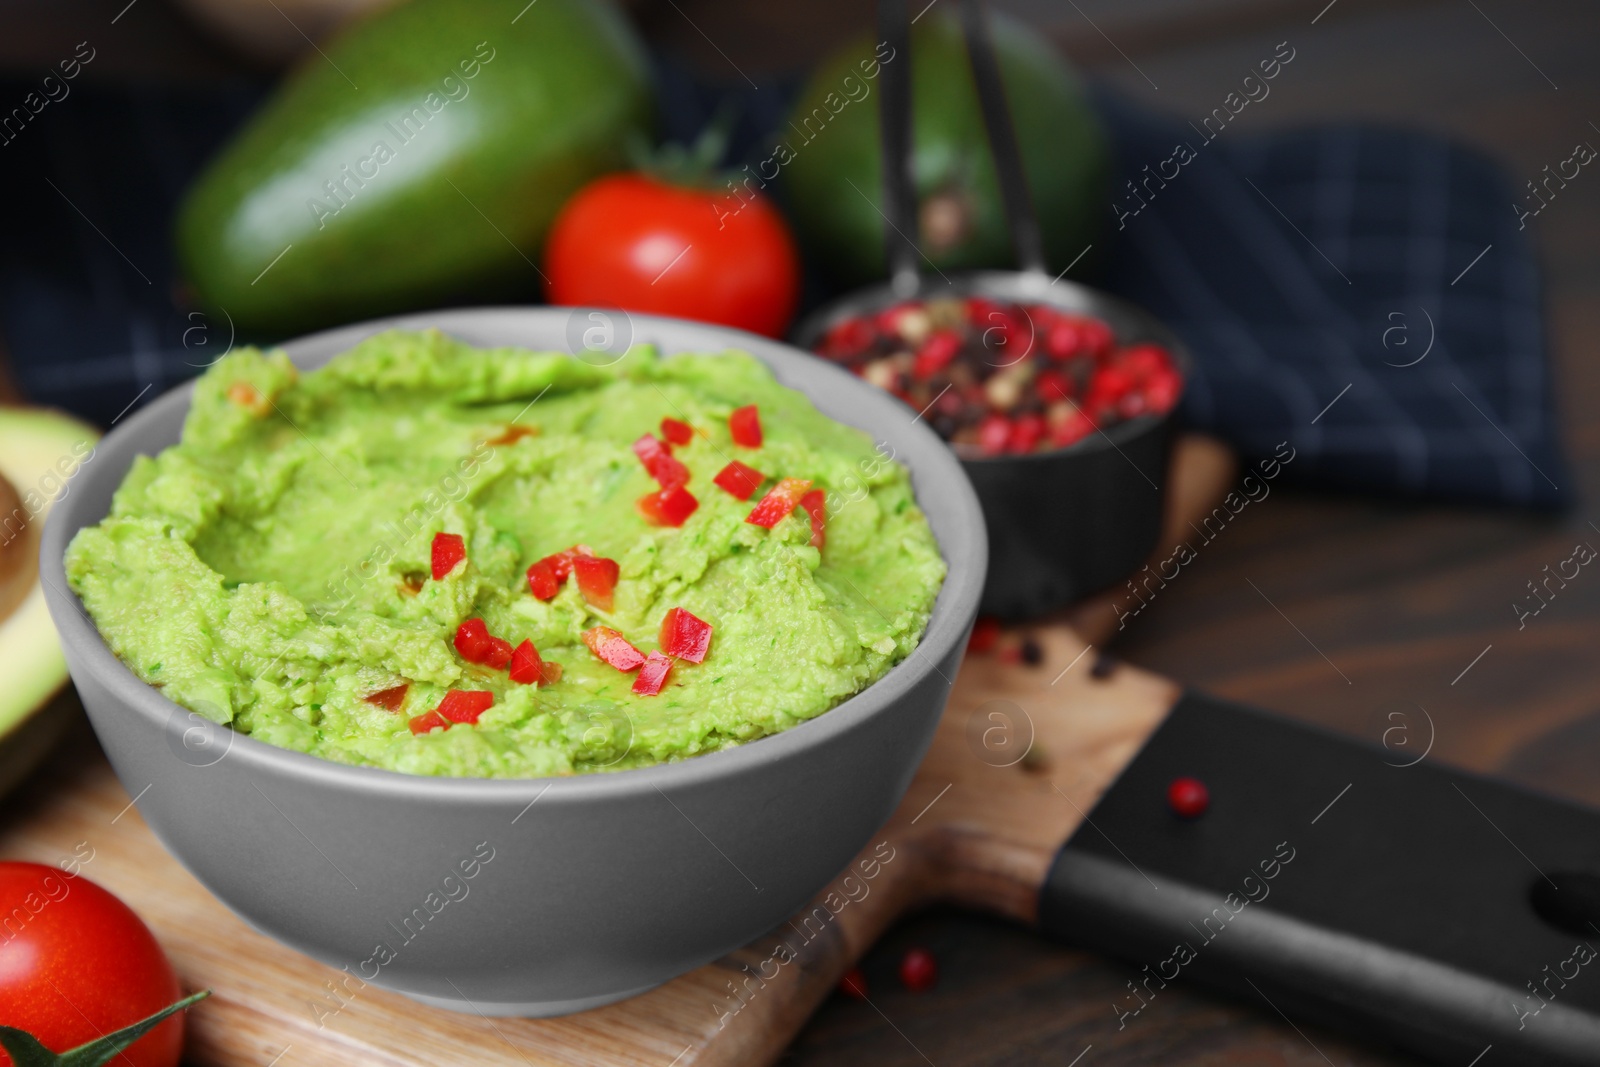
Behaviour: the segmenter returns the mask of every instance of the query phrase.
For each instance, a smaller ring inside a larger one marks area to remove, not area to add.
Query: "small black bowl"
[[[1008,619],[1030,618],[1053,612],[1119,583],[1137,570],[1156,547],[1161,529],[1173,433],[1171,412],[1126,420],[1065,447],[1036,453],[961,458],[982,505],[988,531],[989,563],[980,612]],[[978,296],[1004,302],[1045,304],[1099,319],[1110,325],[1119,345],[1151,341],[1167,349],[1186,387],[1193,363],[1179,339],[1149,313],[1094,289],[1028,272],[968,272],[945,279],[925,279],[910,296],[887,284],[859,290],[807,317],[793,333],[796,345],[812,351],[829,329],[845,319],[869,314],[908,299],[927,300]]]

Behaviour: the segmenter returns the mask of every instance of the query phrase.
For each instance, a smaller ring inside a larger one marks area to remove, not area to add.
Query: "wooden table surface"
[[[1576,540],[1600,539],[1593,502],[1600,481],[1600,358],[1592,331],[1600,326],[1600,179],[1578,180],[1533,224],[1543,260],[1560,407],[1578,506],[1562,518],[1277,493],[1244,513],[1135,622],[1116,652],[1131,661],[1215,692],[1376,740],[1381,714],[1401,701],[1422,705],[1437,726],[1431,758],[1497,774],[1600,806],[1599,579],[1578,580],[1520,633],[1510,603],[1544,567],[1568,556]],[[1445,130],[1496,153],[1520,179],[1568,155],[1574,141],[1600,136],[1592,42],[1600,38],[1600,9],[1571,0],[1336,1],[1105,4],[1013,0],[1091,70],[1147,104],[1194,116],[1208,112],[1264,50],[1287,38],[1298,50],[1292,77],[1276,81],[1271,100],[1242,118],[1258,131],[1329,118],[1378,118]],[[1134,970],[1040,940],[1024,929],[954,911],[918,915],[891,931],[863,964],[877,1009],[835,996],[803,1032],[782,1062],[793,1067],[1016,1065],[1394,1065],[1413,1061],[1312,1028],[1296,1029],[1261,1005],[1235,1004],[1175,986],[1136,1024],[1117,1032],[1111,1007]],[[644,7],[648,33],[711,68],[800,62],[861,21],[868,6],[837,0],[798,5],[722,0],[680,0]],[[169,54],[187,48],[196,72],[216,70],[216,54],[171,44],[183,22],[156,0],[145,0],[149,30],[128,19],[130,35],[147,34],[166,74],[182,67]],[[912,944],[931,948],[940,960],[941,980],[932,992],[910,995],[893,979],[898,956]],[[0,65],[22,67],[16,48],[6,47]],[[1372,353],[1379,359],[1382,323],[1373,324]]]

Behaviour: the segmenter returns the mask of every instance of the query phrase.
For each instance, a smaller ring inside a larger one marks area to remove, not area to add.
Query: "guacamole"
[[[609,367],[557,353],[475,348],[433,331],[383,333],[303,375],[280,353],[230,353],[199,378],[180,444],[134,462],[105,521],[77,533],[66,555],[67,576],[110,647],[136,675],[179,704],[265,742],[344,763],[441,776],[528,777],[636,767],[702,754],[763,737],[819,715],[873,682],[917,647],[946,569],[903,467],[864,434],[830,420],[746,353],[660,355],[638,347]],[[665,657],[663,618],[710,626],[709,645]],[[576,554],[607,562],[553,585],[544,562]],[[493,653],[488,640],[537,650],[543,676]],[[774,511],[771,499],[806,482],[824,494]],[[726,475],[735,459],[762,478],[759,489]],[[690,514],[648,502],[690,494]],[[627,645],[651,660],[640,668],[612,653]],[[741,409],[759,421],[758,446],[741,426]],[[685,444],[660,439],[666,429],[693,428]],[[598,573],[615,587],[597,594],[589,576]],[[450,715],[470,704],[475,720]]]

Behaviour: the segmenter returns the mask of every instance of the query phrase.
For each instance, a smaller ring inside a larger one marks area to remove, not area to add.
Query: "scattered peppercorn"
[[[1182,819],[1190,820],[1198,818],[1205,813],[1209,806],[1209,791],[1202,781],[1192,777],[1178,777],[1170,783],[1167,794],[1168,805],[1173,814]]]
[[[1043,651],[1037,640],[1030,636],[1024,639],[1021,645],[1021,660],[1029,666],[1039,666],[1043,661]]]
[[[1043,774],[1050,770],[1052,763],[1048,755],[1041,747],[1035,743],[1030,745],[1021,759],[1020,764],[1024,771],[1035,774]]]
[[[912,992],[923,992],[929,990],[937,983],[938,975],[937,963],[931,952],[921,948],[912,948],[905,953],[899,965],[899,976],[903,985]]]
[[[970,635],[967,650],[969,654],[985,654],[993,649],[1000,635],[1000,622],[992,616],[980,616],[976,621]]]
[[[1103,680],[1107,678],[1115,671],[1117,664],[1115,659],[1106,652],[1102,651],[1097,654],[1090,671],[1092,677],[1098,680]]]
[[[864,974],[858,966],[848,970],[839,982],[839,991],[845,995],[857,1000],[866,1000],[868,996],[868,990]]]
[[[832,326],[815,347],[817,351],[921,411],[929,410],[928,423],[963,455],[982,456],[1025,453],[1069,446],[1120,421],[1171,411],[1182,392],[1182,378],[1168,350],[1155,343],[1119,341],[1107,323],[1052,305],[1010,303],[975,297],[899,303],[877,313],[847,318]]]

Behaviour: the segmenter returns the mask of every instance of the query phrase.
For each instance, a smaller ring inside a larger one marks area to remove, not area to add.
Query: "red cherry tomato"
[[[747,190],[742,199],[724,191],[675,186],[642,174],[620,174],[603,177],[579,190],[558,215],[546,245],[544,260],[548,298],[553,304],[612,307],[723,324],[774,337],[781,336],[794,313],[798,297],[799,271],[795,244],[783,219],[767,199]]]
[[[139,917],[116,897],[85,878],[33,863],[0,862],[0,916],[8,917],[0,930],[0,1024],[27,1030],[53,1052],[62,1052],[149,1017],[181,998],[178,980],[159,944]],[[185,1019],[181,1013],[170,1017],[130,1046],[115,1062],[126,1067],[173,1067],[180,1061]],[[11,1067],[12,1060],[0,1050],[0,1067]]]

